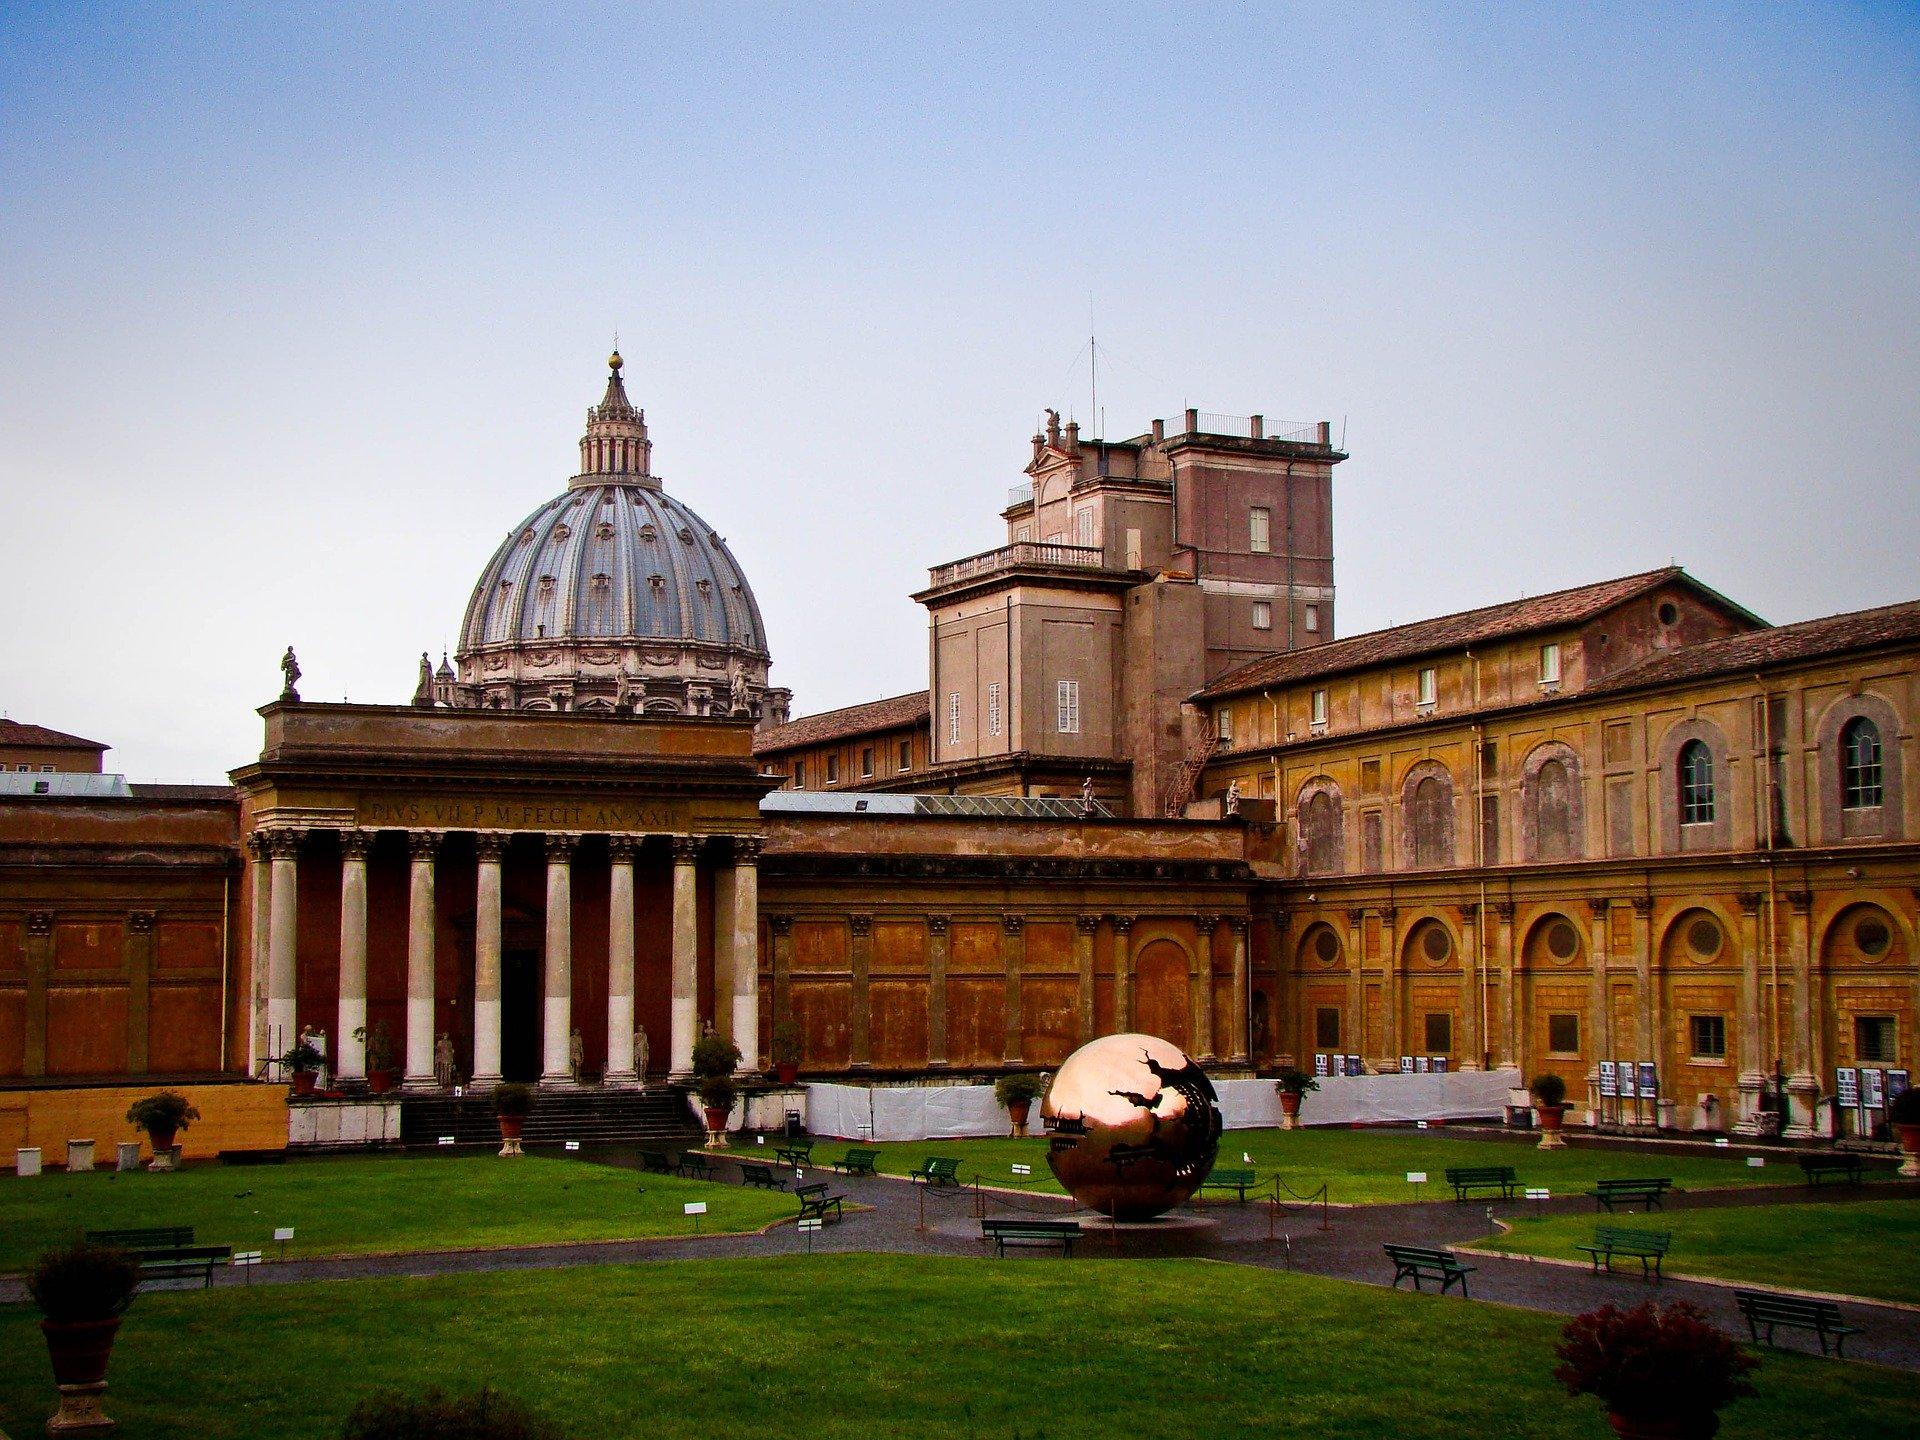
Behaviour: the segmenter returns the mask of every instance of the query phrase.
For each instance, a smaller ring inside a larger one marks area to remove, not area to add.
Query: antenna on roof
[[[1096,428],[1094,439],[1101,439],[1103,428],[1097,396],[1097,349],[1095,316],[1093,295],[1090,290],[1089,302],[1090,326],[1089,349],[1091,402],[1089,410]]]

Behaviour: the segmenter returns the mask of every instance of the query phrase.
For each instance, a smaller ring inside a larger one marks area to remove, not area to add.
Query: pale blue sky
[[[1100,398],[1115,436],[1185,406],[1344,426],[1353,458],[1336,473],[1340,632],[1678,561],[1777,622],[1919,596],[1920,24],[1911,5],[943,9],[930,18],[877,8],[309,7],[308,11],[0,4],[0,595],[0,708],[114,744],[109,764],[138,778],[212,779],[254,755],[281,648],[297,645],[310,698],[405,701],[420,649],[450,645],[470,587],[499,537],[564,483],[615,326],[669,486],[730,539],[765,609],[776,671],[804,713],[925,684],[925,614],[906,597],[933,563],[990,546],[1042,406],[1089,414],[1083,358],[1091,299],[1105,353]]]

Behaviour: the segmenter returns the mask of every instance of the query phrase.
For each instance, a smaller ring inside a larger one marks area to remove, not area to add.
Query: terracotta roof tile
[[[1696,644],[1648,658],[1587,688],[1587,694],[1671,683],[1759,669],[1892,644],[1920,641],[1920,600],[1885,607],[1818,618]]]
[[[929,695],[925,690],[802,717],[772,728],[756,736],[753,749],[757,756],[778,753],[911,725],[926,725],[930,717]]]
[[[109,749],[108,745],[50,729],[39,725],[0,719],[0,746],[59,748],[72,748],[102,751]]]
[[[1712,595],[1675,566],[1378,630],[1256,660],[1222,674],[1198,692],[1196,699],[1207,699],[1368,668],[1536,631],[1580,624],[1614,606],[1677,579]],[[1764,623],[1715,594],[1714,599],[1759,625]]]

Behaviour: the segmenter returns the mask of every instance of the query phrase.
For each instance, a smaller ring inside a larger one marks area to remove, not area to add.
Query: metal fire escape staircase
[[[1200,775],[1219,747],[1219,736],[1209,729],[1198,751],[1185,759],[1167,794],[1163,812],[1166,818],[1175,819],[1182,818],[1193,797]]]

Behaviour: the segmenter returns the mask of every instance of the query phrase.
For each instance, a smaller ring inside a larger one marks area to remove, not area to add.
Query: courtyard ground
[[[334,1435],[355,1400],[379,1387],[472,1386],[486,1379],[522,1397],[579,1437],[808,1436],[1051,1437],[1202,1434],[1213,1437],[1487,1435],[1600,1439],[1610,1432],[1596,1402],[1564,1395],[1550,1379],[1558,1317],[1203,1261],[1009,1261],[866,1255],[823,1255],[273,1286],[139,1297],[114,1352],[107,1406],[127,1434],[164,1440],[306,1440]],[[1816,1440],[1915,1434],[1920,1376],[1873,1367],[1769,1353],[1757,1377],[1760,1394],[1726,1411],[1726,1434]],[[16,1436],[37,1432],[50,1406],[51,1379],[31,1314],[9,1307],[0,1313],[0,1424]]]

